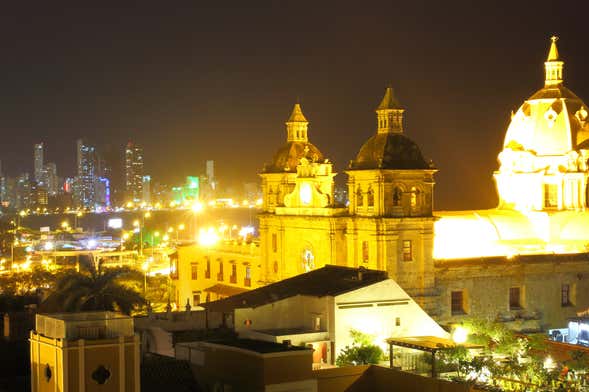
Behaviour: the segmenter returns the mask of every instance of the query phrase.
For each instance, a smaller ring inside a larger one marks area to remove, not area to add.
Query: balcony
[[[224,276],[222,272],[219,272],[217,275],[217,281],[222,281],[224,280]]]
[[[235,275],[230,275],[230,280],[229,278],[230,283],[236,284],[237,282],[237,276]]]
[[[207,269],[205,272],[205,277],[206,279],[210,279],[211,277],[211,271]]]
[[[244,278],[244,286],[247,287],[251,287],[251,278]]]

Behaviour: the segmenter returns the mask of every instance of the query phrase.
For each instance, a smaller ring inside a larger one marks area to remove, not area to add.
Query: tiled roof
[[[200,305],[212,311],[230,311],[237,308],[248,308],[260,306],[298,295],[321,297],[328,296],[334,296],[358,289],[388,279],[386,272],[361,268],[353,268],[329,265],[325,267],[240,294],[221,300]]]

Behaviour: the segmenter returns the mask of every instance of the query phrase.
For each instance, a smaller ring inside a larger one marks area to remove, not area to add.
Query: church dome
[[[432,168],[425,160],[417,144],[403,134],[403,116],[404,110],[394,96],[392,88],[388,87],[382,100],[376,110],[377,116],[377,133],[368,139],[361,148],[355,159],[350,162],[349,169],[356,170],[388,169],[407,170],[419,170]]]
[[[276,152],[271,163],[264,166],[264,173],[272,173],[291,172],[296,173],[296,168],[299,164],[301,159],[305,158],[313,162],[318,161],[322,162],[324,159],[323,155],[318,148],[311,143],[307,142],[288,142]]]
[[[362,170],[377,169],[428,169],[429,165],[425,161],[417,144],[403,134],[385,133],[380,133],[373,136],[364,143],[355,160],[350,163],[350,169],[358,169]]]
[[[538,156],[553,156],[564,155],[572,151],[587,147],[589,139],[589,123],[587,123],[588,112],[587,107],[572,91],[563,86],[562,72],[564,63],[560,60],[556,46],[556,38],[552,42],[548,58],[545,63],[546,71],[546,77],[545,86],[527,99],[513,116],[504,140],[504,149],[519,151],[528,151]]]
[[[294,106],[291,114],[286,122],[287,138],[286,144],[277,151],[274,156],[272,162],[264,166],[263,173],[280,173],[287,172],[296,173],[296,168],[299,164],[301,159],[305,158],[312,162],[324,162],[324,157],[318,148],[308,141],[308,122],[302,111],[300,104],[296,103]]]

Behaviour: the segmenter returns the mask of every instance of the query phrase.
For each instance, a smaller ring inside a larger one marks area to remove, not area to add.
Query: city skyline
[[[218,161],[218,171],[252,182],[285,138],[283,125],[293,104],[299,100],[310,122],[309,137],[335,164],[335,171],[341,174],[375,126],[373,115],[382,89],[391,83],[407,112],[406,131],[422,148],[426,159],[432,159],[438,168],[436,208],[493,207],[497,199],[491,173],[498,168],[497,157],[511,112],[522,98],[541,86],[547,37],[559,35],[561,52],[568,65],[564,80],[583,98],[589,97],[589,87],[582,72],[589,64],[589,58],[582,50],[582,17],[575,7],[556,7],[550,3],[512,4],[507,8],[479,4],[476,10],[462,4],[442,5],[377,3],[374,7],[359,9],[352,3],[340,2],[335,9],[327,4],[265,3],[236,7],[161,8],[157,7],[103,8],[73,7],[65,11],[46,6],[30,9],[14,5],[5,13],[12,17],[2,25],[6,55],[1,68],[8,81],[0,125],[11,142],[0,146],[5,172],[15,175],[23,171],[31,172],[30,145],[44,141],[47,161],[55,162],[61,173],[74,172],[75,139],[86,136],[116,147],[131,139],[145,147],[146,169],[155,179],[170,183],[179,182],[207,159]],[[453,193],[465,180],[470,184],[459,196]],[[30,19],[32,28],[19,22]]]

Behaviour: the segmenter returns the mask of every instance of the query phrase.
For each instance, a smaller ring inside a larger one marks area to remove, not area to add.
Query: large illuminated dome
[[[299,165],[301,158],[305,158],[312,162],[323,162],[324,156],[318,148],[308,141],[307,129],[308,127],[308,122],[302,111],[299,103],[295,104],[292,112],[289,118],[286,122],[287,136],[287,142],[275,154],[271,163],[264,165],[263,173],[296,173],[296,167]]]
[[[494,175],[496,181],[501,207],[523,211],[566,210],[584,209],[587,204],[587,161],[589,157],[589,130],[587,106],[571,91],[563,85],[563,71],[564,63],[560,58],[556,43],[557,38],[553,36],[545,68],[545,86],[527,99],[513,116],[505,137],[503,150],[499,155],[500,168]]]
[[[564,63],[559,56],[556,37],[552,37],[545,69],[545,85],[524,102],[512,118],[505,137],[503,149],[498,156],[500,167],[494,174],[499,197],[499,208],[489,210],[436,212],[434,258],[440,259],[473,258],[524,254],[585,253],[589,247],[589,215],[587,211],[589,143],[588,109],[581,99],[563,85],[563,73]]]

